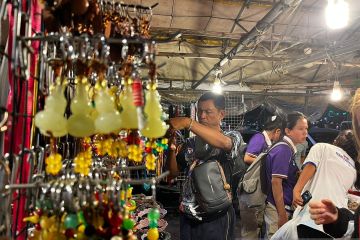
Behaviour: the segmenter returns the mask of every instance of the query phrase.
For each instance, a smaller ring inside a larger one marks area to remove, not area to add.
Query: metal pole
[[[257,23],[255,27],[246,34],[241,37],[237,45],[231,50],[223,57],[221,58],[219,62],[214,65],[200,80],[192,85],[192,89],[195,89],[203,82],[208,78],[210,74],[214,73],[215,71],[219,69],[229,61],[239,52],[245,47],[251,44],[258,43],[259,39],[272,25],[290,6],[296,2],[296,5],[300,4],[301,0],[281,0],[273,6],[273,8]]]

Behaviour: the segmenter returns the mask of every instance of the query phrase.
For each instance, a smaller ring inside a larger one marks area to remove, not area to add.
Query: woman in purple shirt
[[[259,154],[265,151],[270,147],[272,143],[277,142],[280,138],[281,133],[281,129],[283,129],[283,123],[282,119],[278,116],[273,115],[275,116],[270,117],[266,123],[264,125],[263,132],[261,133],[256,133],[250,140],[247,146],[247,149],[244,158],[244,162],[250,165],[256,158]]]
[[[293,189],[297,180],[297,173],[299,170],[295,162],[296,144],[302,143],[306,140],[308,128],[308,123],[306,118],[301,112],[288,113],[285,131],[285,135],[281,141],[283,141],[287,144],[282,144],[272,149],[269,153],[266,160],[266,171],[268,187],[269,188],[264,218],[266,226],[266,239],[270,239],[273,234],[277,231],[277,229],[287,222],[289,217],[292,213],[291,209],[293,194]]]

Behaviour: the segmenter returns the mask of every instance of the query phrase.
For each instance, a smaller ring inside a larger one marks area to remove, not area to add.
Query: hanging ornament
[[[123,91],[120,95],[120,99],[121,113],[121,126],[120,124],[121,129],[137,129],[139,128],[138,124],[138,120],[136,106],[134,105],[133,92],[131,85],[132,84],[126,83]]]
[[[65,229],[75,229],[78,225],[78,216],[75,214],[67,214],[65,218],[64,223]]]
[[[147,155],[146,156],[146,163],[145,163],[147,170],[152,171],[154,171],[156,168],[156,159],[157,159],[155,155],[152,153]]]
[[[132,88],[133,94],[134,104],[136,107],[138,123],[138,128],[139,130],[143,129],[144,125],[144,117],[142,108],[144,104],[144,99],[143,94],[142,83],[138,72],[136,70],[133,75],[134,79],[134,80],[132,84]]]
[[[128,159],[133,161],[139,163],[142,161],[143,155],[143,150],[141,146],[137,145],[129,145],[128,148]]]
[[[47,174],[56,175],[61,171],[62,167],[62,156],[58,153],[51,153],[45,160],[46,167],[45,169]]]
[[[35,125],[39,128],[41,133],[46,136],[59,137],[63,136],[67,134],[67,121],[64,115],[65,110],[66,106],[66,100],[64,96],[64,90],[65,82],[63,85],[61,82],[60,77],[58,77],[52,91],[45,101],[45,105],[44,110],[38,112],[35,116]]]
[[[126,158],[128,155],[127,143],[123,140],[120,139],[116,140],[112,143],[111,152],[108,154],[112,157],[116,158],[120,157],[122,158]]]
[[[106,134],[108,134],[120,129],[121,125],[119,124],[121,123],[120,116],[119,112],[115,109],[115,105],[113,100],[109,94],[106,88],[101,88],[97,94],[95,98],[95,104],[98,115],[95,121],[95,124],[97,133]]]
[[[158,219],[160,218],[160,214],[158,209],[154,208],[150,210],[147,216],[147,217],[149,221],[149,229],[147,233],[147,236],[148,240],[158,240],[159,236],[158,228]]]
[[[92,162],[92,157],[91,150],[90,148],[86,150],[86,151],[78,153],[74,160],[75,167],[74,168],[75,173],[78,173],[82,175],[87,176],[89,175]]]
[[[95,141],[94,140],[96,151],[96,153],[100,156],[104,156],[111,152],[112,145],[114,141],[112,138],[108,138],[106,139],[102,139]]]
[[[141,131],[142,135],[149,138],[158,138],[164,136],[168,128],[168,124],[167,126],[162,120],[161,117],[163,113],[162,108],[160,104],[160,97],[156,89],[155,85],[151,84],[150,84],[148,90],[146,94],[146,102],[144,110],[146,118],[146,122],[145,126]]]
[[[84,151],[81,152],[77,154],[77,155],[74,159],[74,172],[77,173],[78,173],[84,176],[88,176],[89,175],[92,162],[92,156],[91,139],[89,138],[84,138],[82,142],[82,146],[84,150]]]
[[[77,77],[76,93],[74,97],[71,102],[71,108],[72,114],[68,120],[68,125],[67,125],[69,133],[70,134],[75,137],[86,137],[94,134],[95,130],[95,125],[93,120],[90,115],[93,110],[91,103],[88,96],[88,90],[87,78]]]
[[[95,107],[97,112],[97,116],[95,122],[96,132],[102,134],[107,134],[118,131],[120,128],[120,115],[115,105],[114,101],[115,97],[112,97],[108,88],[107,87],[107,81],[105,78],[105,73],[107,69],[106,63],[107,59],[105,58],[103,59],[99,59],[93,60],[91,65],[97,74],[98,78],[95,88],[97,90],[95,94]],[[107,47],[105,42],[102,42],[102,55],[107,56],[108,52]]]

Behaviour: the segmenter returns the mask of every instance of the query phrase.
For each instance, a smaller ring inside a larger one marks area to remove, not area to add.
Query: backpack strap
[[[291,149],[291,146],[289,146],[289,143],[285,142],[287,141],[282,140],[278,142],[271,146],[267,151],[268,154],[271,150],[280,145],[288,145],[290,148],[293,153],[292,147]]]
[[[231,188],[229,184],[227,183],[225,175],[222,167],[218,161],[216,159],[215,161],[217,164],[220,170],[221,176],[223,180],[224,185],[224,189],[226,190],[230,190]]]

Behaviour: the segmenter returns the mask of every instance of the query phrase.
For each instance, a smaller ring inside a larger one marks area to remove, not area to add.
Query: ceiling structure
[[[149,6],[159,3],[153,10],[152,25],[151,30],[153,38],[158,42],[157,55],[159,88],[166,94],[172,93],[177,94],[190,95],[201,89],[210,89],[216,74],[220,72],[225,91],[234,91],[238,94],[243,93],[247,98],[255,95],[272,96],[286,96],[294,98],[301,104],[311,104],[311,100],[326,99],[335,79],[339,80],[342,87],[351,90],[360,86],[359,74],[360,64],[360,0],[347,0],[350,6],[350,19],[349,26],[345,29],[333,31],[326,28],[324,11],[327,1],[323,0],[197,0],[134,0],[125,2]]]

